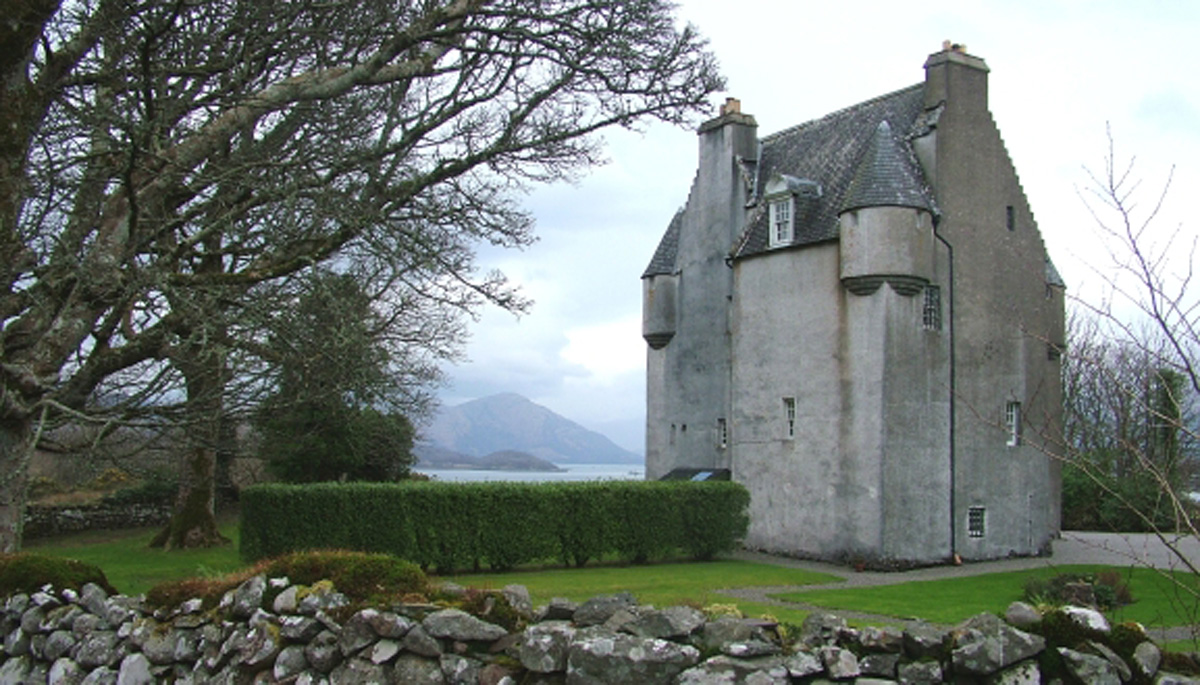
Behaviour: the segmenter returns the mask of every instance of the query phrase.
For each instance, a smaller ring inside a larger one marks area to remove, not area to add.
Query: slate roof
[[[892,206],[917,208],[932,212],[932,207],[925,192],[923,181],[911,161],[911,153],[900,140],[896,139],[887,119],[879,123],[863,158],[859,163],[840,211],[846,211],[870,207]]]
[[[753,168],[755,180],[747,223],[729,253],[734,259],[764,252],[768,249],[768,217],[760,195],[768,180],[778,174],[816,183],[820,188],[819,195],[800,194],[795,197],[793,245],[804,245],[835,239],[838,235],[838,214],[846,209],[885,205],[912,206],[934,211],[936,206],[907,140],[910,133],[924,131],[939,112],[935,111],[924,117],[924,83],[887,94],[760,139],[760,159],[743,161],[747,169]],[[642,278],[675,272],[682,209],[673,218]]]
[[[684,209],[679,209],[675,214],[666,232],[660,242],[653,256],[649,265],[641,277],[645,278],[660,275],[668,275],[675,272],[680,229],[683,222]]]
[[[835,239],[838,235],[838,213],[846,209],[885,204],[890,200],[901,205],[932,209],[933,204],[906,137],[909,131],[924,129],[923,105],[924,83],[879,97],[763,138],[759,166],[759,189],[777,173],[815,181],[822,187],[821,196],[811,206],[797,207],[793,245],[804,245]],[[732,251],[733,257],[746,257],[768,250],[768,220],[760,204],[757,211],[751,213],[746,229]]]

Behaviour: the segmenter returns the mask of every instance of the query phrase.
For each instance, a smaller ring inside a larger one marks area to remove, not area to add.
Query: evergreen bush
[[[609,481],[570,483],[463,483],[423,482],[290,485],[264,484],[245,489],[241,501],[241,556],[248,561],[304,550],[334,547],[390,554],[443,574],[468,569],[506,570],[523,564],[557,559],[577,565],[611,554],[635,563],[682,553],[704,560],[733,549],[746,530],[748,494],[741,485],[729,482],[667,482]]]

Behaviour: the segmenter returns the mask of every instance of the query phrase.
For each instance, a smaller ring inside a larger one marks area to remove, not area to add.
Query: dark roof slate
[[[874,202],[883,194],[898,192],[903,200],[902,206],[920,206],[927,209],[933,206],[905,135],[909,132],[926,128],[923,113],[924,84],[920,83],[762,138],[758,174],[764,181],[779,173],[813,181],[821,185],[821,196],[796,212],[793,245],[806,245],[838,237],[838,214],[850,199],[857,171],[875,143],[883,164],[881,169],[868,164],[861,182],[862,189],[854,198]],[[732,257],[746,257],[768,250],[768,219],[760,204],[751,212],[744,232],[732,250]],[[893,133],[888,139],[878,140],[880,125],[885,120]]]
[[[679,236],[683,218],[684,211],[681,207],[675,214],[657,248],[647,268],[641,278],[646,278],[658,275],[673,274],[676,269]]]
[[[841,212],[871,207],[893,206],[898,207],[911,207],[933,211],[918,173],[911,161],[911,155],[894,136],[889,122],[885,119],[879,123],[863,158],[859,164],[842,205]]]

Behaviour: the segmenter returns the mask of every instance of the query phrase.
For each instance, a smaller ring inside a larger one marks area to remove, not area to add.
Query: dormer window
[[[786,196],[770,201],[770,246],[774,247],[791,244],[793,237],[793,200],[791,194]]]
[[[769,235],[768,240],[769,248],[785,247],[793,244],[796,235],[795,226],[798,219],[802,222],[806,220],[813,207],[822,195],[821,187],[817,182],[777,173],[771,176],[764,189],[763,197],[768,208]]]

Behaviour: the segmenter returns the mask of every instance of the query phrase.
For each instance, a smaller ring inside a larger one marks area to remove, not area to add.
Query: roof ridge
[[[783,137],[810,126],[836,117],[843,116],[859,108],[875,104],[881,101],[901,95],[913,90],[925,87],[924,81],[848,106],[825,115],[787,128],[765,136],[759,139],[764,143]]]

